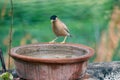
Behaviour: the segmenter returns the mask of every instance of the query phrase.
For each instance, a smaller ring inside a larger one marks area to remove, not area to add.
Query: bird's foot
[[[55,43],[55,41],[53,40],[48,43]]]
[[[66,43],[64,42],[66,41],[63,41],[59,43],[63,44]]]
[[[58,38],[57,36],[56,38],[49,42],[50,43],[55,43],[55,42]]]
[[[65,36],[64,40],[60,43],[63,44],[64,44],[66,40],[67,36]]]

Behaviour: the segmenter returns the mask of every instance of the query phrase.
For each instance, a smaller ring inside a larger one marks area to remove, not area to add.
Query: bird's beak
[[[54,20],[51,20],[52,23]]]

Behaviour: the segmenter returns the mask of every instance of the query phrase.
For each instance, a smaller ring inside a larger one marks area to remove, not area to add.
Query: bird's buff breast
[[[67,34],[65,30],[64,31],[64,27],[61,26],[63,25],[59,25],[53,24],[52,26],[53,32],[54,32],[56,36],[67,36]]]

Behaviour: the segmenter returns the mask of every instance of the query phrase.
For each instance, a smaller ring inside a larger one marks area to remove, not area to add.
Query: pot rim
[[[69,63],[82,62],[86,61],[91,57],[94,55],[94,50],[91,48],[87,46],[80,44],[66,43],[62,44],[58,43],[40,43],[36,44],[30,44],[21,46],[15,47],[11,49],[10,56],[14,59],[25,61],[30,62],[37,63],[41,62],[39,63]],[[87,50],[88,53],[85,55],[79,57],[73,58],[38,58],[27,56],[17,54],[16,51],[20,48],[31,46],[38,46],[42,44],[43,46],[43,44],[48,45],[55,45],[53,44],[61,45],[65,45],[75,47],[79,47],[79,48]]]

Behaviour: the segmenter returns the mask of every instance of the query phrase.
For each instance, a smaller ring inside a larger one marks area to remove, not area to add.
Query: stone
[[[116,61],[114,62],[109,62],[95,63],[91,63],[88,65],[87,74],[89,77],[88,78],[84,78],[84,79],[89,80],[120,80],[120,61]]]

